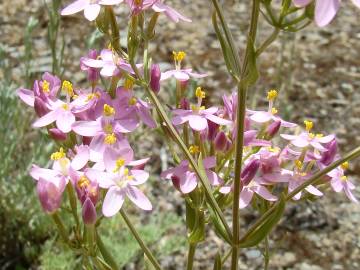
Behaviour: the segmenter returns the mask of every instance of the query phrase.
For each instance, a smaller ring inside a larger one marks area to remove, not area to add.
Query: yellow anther
[[[306,130],[309,132],[313,127],[313,122],[311,121],[305,120],[304,122]]]
[[[200,105],[199,110],[205,110],[205,106],[201,106]]]
[[[103,129],[104,130],[106,134],[110,134],[113,133],[113,126],[110,124],[106,124]]]
[[[137,103],[137,99],[134,97],[133,97],[129,100],[128,104],[132,106],[136,104]]]
[[[278,111],[274,106],[271,110],[271,113],[274,115],[278,113]]]
[[[106,135],[104,139],[104,143],[110,145],[115,144],[117,140],[117,139],[114,133],[112,133],[107,135]]]
[[[109,105],[108,104],[104,104],[103,110],[103,114],[108,117],[111,116],[113,116],[115,113],[115,109]]]
[[[137,6],[142,6],[143,0],[134,0],[134,4]]]
[[[87,95],[85,102],[88,102],[95,98],[100,98],[100,93],[96,92],[97,93],[91,93]]]
[[[322,138],[324,135],[320,133],[318,133],[317,135],[316,133],[316,138]]]
[[[278,96],[278,92],[275,90],[271,90],[269,91],[268,91],[267,95],[267,99],[270,101],[272,101]]]
[[[204,99],[206,96],[206,95],[205,91],[202,91],[201,87],[197,87],[195,91],[195,96],[198,98]]]
[[[317,136],[313,133],[309,133],[309,137],[312,139],[313,139]]]
[[[200,150],[199,146],[193,145],[192,144],[189,148],[189,152],[192,154],[196,154],[200,152]]]
[[[52,153],[50,157],[52,161],[53,160],[59,160],[65,157],[66,155],[63,148],[61,147],[59,150],[59,151]]]
[[[85,188],[87,188],[90,184],[90,182],[88,178],[84,175],[80,177],[77,183],[77,185],[80,189]]]
[[[63,104],[61,107],[65,110],[69,110],[69,105],[67,104]]]
[[[77,97],[79,96],[74,94],[72,97],[73,100],[79,98]]]
[[[343,170],[347,170],[349,167],[349,162],[345,161],[347,162],[345,162],[340,165]]]
[[[48,93],[49,93],[50,89],[50,84],[47,80],[43,80],[42,82],[42,86],[43,92]]]
[[[348,180],[347,176],[341,176],[341,178],[339,178],[343,181],[347,181]]]
[[[124,88],[127,90],[129,90],[133,88],[134,83],[134,79],[131,77],[127,77],[124,82]]]
[[[174,61],[180,62],[185,58],[186,54],[185,52],[181,51],[177,52],[173,51],[173,55]]]
[[[270,152],[277,153],[281,150],[280,149],[279,147],[273,147],[269,146],[271,147],[267,147],[267,150]]]
[[[121,167],[125,165],[125,160],[121,158],[120,158],[116,160],[116,165],[114,166],[116,166],[114,170],[112,171],[115,173],[119,171]]]
[[[298,167],[296,168],[300,170],[302,168],[303,164],[303,162],[299,160],[295,160],[295,166]]]
[[[71,97],[74,95],[73,86],[71,82],[66,80],[64,80],[62,84],[62,91],[63,91],[68,95]]]

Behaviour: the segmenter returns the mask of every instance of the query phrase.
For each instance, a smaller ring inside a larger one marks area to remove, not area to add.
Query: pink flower
[[[92,82],[96,82],[99,78],[99,73],[98,69],[91,67],[90,67],[83,63],[85,60],[90,59],[97,59],[98,54],[97,50],[93,49],[91,50],[90,50],[87,57],[81,57],[80,62],[80,66],[81,70],[86,71],[87,71],[88,75],[88,80]]]
[[[41,100],[46,104],[50,101],[55,101],[59,90],[61,85],[61,82],[59,78],[47,72],[45,72],[42,77],[42,81],[35,81],[34,84],[33,89],[31,90],[23,88],[19,88],[17,91],[17,94],[21,100],[29,106],[34,107],[35,98],[39,98]]]
[[[116,92],[116,98],[114,101],[115,107],[118,108],[116,115],[117,119],[124,121],[128,119],[128,120],[133,119],[136,123],[137,127],[140,121],[140,120],[146,125],[151,128],[156,128],[156,123],[153,119],[151,115],[151,106],[146,102],[140,99],[135,97],[132,90],[126,89],[122,87],[119,87]]]
[[[189,193],[195,189],[197,185],[197,177],[196,173],[192,171],[187,160],[183,160],[178,166],[169,169],[161,173],[161,177],[166,179],[173,180],[173,176],[179,180],[179,188],[181,192],[185,194]],[[222,179],[218,177],[216,173],[210,170],[212,168],[216,166],[216,162],[215,157],[208,157],[203,160],[203,164],[205,169],[206,174],[211,184],[214,186],[220,185],[222,183]]]
[[[342,0],[315,0],[315,21],[316,23],[319,27],[323,27],[329,24],[333,19],[337,13],[340,7],[341,1]],[[313,1],[311,0],[293,0],[294,5],[298,7],[304,7],[308,5]],[[360,8],[360,0],[352,0],[353,4],[359,8]]]
[[[303,132],[298,135],[280,134],[281,137],[285,139],[290,141],[291,144],[295,146],[300,148],[304,148],[310,146],[311,146],[320,151],[326,151],[326,147],[325,149],[322,145],[330,142],[336,137],[334,135],[330,135],[326,136],[317,135],[307,132]]]
[[[175,77],[177,80],[182,81],[187,81],[191,78],[189,77],[196,78],[203,78],[207,76],[207,74],[203,74],[197,73],[192,72],[192,69],[177,69],[173,70],[165,71],[165,72],[161,74],[161,78],[160,81],[163,81],[168,79],[172,77]]]
[[[115,150],[110,148],[107,148],[104,153],[104,160],[105,172],[94,169],[88,169],[84,174],[90,179],[98,182],[100,187],[108,190],[103,203],[102,211],[105,217],[110,217],[116,214],[121,208],[126,196],[136,205],[143,210],[152,210],[152,205],[151,203],[141,190],[135,187],[146,182],[149,176],[149,174],[143,170],[135,169],[128,169],[128,166],[137,166],[145,163],[147,159],[133,162],[126,151]]]
[[[84,15],[87,20],[92,21],[96,19],[100,12],[101,6],[99,5],[116,5],[124,1],[122,0],[76,0],[76,1],[66,7],[61,11],[61,15],[71,15],[79,12],[83,10],[84,10]]]
[[[38,193],[39,200],[44,211],[48,213],[52,213],[56,211],[60,206],[62,198],[62,193],[64,192],[65,186],[65,182],[63,178],[54,178],[50,181],[46,180],[42,178],[39,178],[37,185],[37,195]]]
[[[343,166],[342,166],[333,170],[327,174],[327,175],[331,177],[331,182],[330,182],[332,187],[335,192],[339,192],[344,191],[347,197],[352,201],[356,203],[358,203],[358,201],[351,191],[355,189],[355,188],[354,184],[349,180],[347,176],[344,175],[344,170]]]
[[[158,0],[145,0],[141,1],[141,5],[135,3],[137,2],[133,0],[126,0],[126,3],[130,6],[132,15],[136,15],[142,11],[151,8],[156,12],[160,13],[164,13],[168,18],[176,23],[180,21],[180,20],[188,22],[192,22],[190,21],[192,20],[182,15],[174,9]]]
[[[124,60],[120,58],[110,50],[108,49],[103,49],[100,54],[100,59],[87,58],[83,58],[82,63],[83,65],[88,67],[91,68],[99,68],[101,69],[100,74],[105,77],[110,77],[119,75],[121,71],[122,70],[128,73],[134,73],[132,68],[130,64],[126,63]],[[142,67],[142,65],[137,65],[138,67]]]

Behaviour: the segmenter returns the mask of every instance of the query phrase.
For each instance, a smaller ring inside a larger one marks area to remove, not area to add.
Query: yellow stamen
[[[339,178],[343,181],[347,181],[348,180],[347,176],[341,176],[341,178]]]
[[[72,97],[73,100],[79,98],[77,97],[79,96],[74,94]]]
[[[189,148],[189,152],[192,154],[196,154],[200,152],[200,150],[199,146],[193,145],[192,144]]]
[[[90,182],[88,178],[84,175],[80,177],[77,183],[77,185],[80,189],[88,187],[90,184]]]
[[[95,98],[100,98],[100,93],[98,92],[94,93],[92,93],[88,94],[86,99],[85,102],[89,102],[91,100]]]
[[[206,96],[206,95],[205,91],[202,91],[201,87],[197,87],[195,91],[195,96],[198,98],[204,99]]]
[[[267,99],[270,101],[272,101],[278,96],[278,92],[275,90],[271,90],[269,91],[268,91],[267,95]]]
[[[131,77],[127,77],[124,82],[124,88],[127,90],[129,90],[133,88],[134,83],[134,79]]]
[[[180,62],[185,58],[186,54],[185,52],[181,51],[177,52],[173,51],[173,55],[174,61]]]
[[[104,139],[104,143],[110,145],[115,144],[117,140],[117,139],[114,133],[112,133],[107,135],[106,135]]]
[[[324,135],[320,133],[318,133],[317,135],[316,133],[316,138],[322,138]]]
[[[43,92],[48,93],[50,92],[50,84],[47,80],[43,80],[42,85]]]
[[[71,97],[74,95],[73,86],[71,82],[66,80],[64,80],[62,84],[62,91],[63,91],[68,95]]]
[[[111,116],[113,116],[115,113],[115,109],[109,105],[107,104],[105,104],[103,108],[103,114],[108,117]]]
[[[313,133],[309,133],[309,137],[312,139],[313,139],[317,136]]]
[[[132,97],[129,101],[129,103],[128,101],[129,105],[133,106],[134,105],[137,103],[137,99],[134,97]]]
[[[311,121],[305,120],[304,122],[306,130],[309,132],[313,127],[313,122]]]
[[[347,170],[349,167],[349,162],[347,161],[345,162],[340,165],[343,170]]]
[[[302,166],[303,166],[303,162],[299,160],[295,160],[295,165],[297,168],[297,169],[301,170]]]
[[[271,112],[273,115],[278,113],[278,111],[274,106],[271,110]]]
[[[113,133],[113,128],[111,124],[106,124],[104,127],[104,129],[105,133],[109,134]]]
[[[52,161],[53,160],[60,160],[60,159],[65,157],[66,155],[63,148],[61,147],[59,150],[59,151],[52,153],[50,157]]]
[[[65,110],[69,110],[69,105],[67,104],[63,104],[61,107]]]
[[[119,171],[121,167],[125,165],[125,160],[121,158],[120,158],[116,160],[116,166],[114,170],[112,171],[115,173]]]

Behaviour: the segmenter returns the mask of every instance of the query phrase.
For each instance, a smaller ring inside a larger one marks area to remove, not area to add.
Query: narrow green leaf
[[[255,84],[259,77],[259,74],[256,61],[256,50],[253,42],[249,36],[247,45],[248,47],[248,56],[247,54],[248,60],[248,64],[245,71],[246,73],[243,78],[244,78],[245,83],[249,86]]]
[[[215,233],[221,238],[230,244],[232,244],[232,242],[231,240],[228,236],[225,229],[215,212],[209,207],[208,209],[210,214],[210,219],[213,225],[214,225]]]
[[[215,259],[213,270],[220,270],[222,269],[222,265],[221,256],[219,252],[217,252]]]
[[[285,201],[284,197],[281,197],[280,201],[278,202],[276,207],[271,215],[262,223],[250,234],[244,239],[243,238],[240,242],[240,247],[242,248],[255,246],[259,244],[271,231],[275,225],[279,222],[283,214],[285,207]]]

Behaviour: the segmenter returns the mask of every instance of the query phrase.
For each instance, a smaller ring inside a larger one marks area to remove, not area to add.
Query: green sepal
[[[221,256],[219,252],[217,252],[215,259],[213,270],[221,270],[222,268],[222,261]]]

